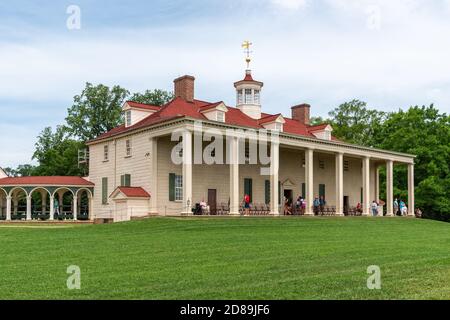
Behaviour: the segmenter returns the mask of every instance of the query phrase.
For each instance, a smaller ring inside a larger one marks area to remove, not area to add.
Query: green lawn
[[[111,225],[94,225],[60,228],[10,227],[0,224],[0,299],[246,299],[450,299],[450,224],[431,221],[401,218],[249,218],[209,218],[199,219],[154,218],[145,220]],[[380,266],[382,274],[382,290],[367,290],[367,268],[370,264]],[[81,290],[68,290],[66,285],[68,265],[78,265],[81,269]]]

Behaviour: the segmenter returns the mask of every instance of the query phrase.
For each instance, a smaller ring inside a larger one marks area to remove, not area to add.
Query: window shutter
[[[302,198],[305,199],[306,197],[306,183],[302,183]]]
[[[322,197],[322,195],[324,199],[326,199],[325,184],[320,184],[319,187],[319,196]]]
[[[270,180],[265,180],[265,204],[269,204],[270,202]]]
[[[173,173],[170,173],[169,176],[169,201],[175,201],[175,176],[177,176]]]
[[[108,194],[108,178],[102,178],[102,204],[107,204]]]
[[[121,186],[125,186],[125,179],[124,175],[121,175],[120,178],[120,182],[121,180],[120,185]]]
[[[124,183],[125,183],[124,185],[128,187],[132,186],[131,185],[131,175],[129,174],[125,174],[124,177]]]

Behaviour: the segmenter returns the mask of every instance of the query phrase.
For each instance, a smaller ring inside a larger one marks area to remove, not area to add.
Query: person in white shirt
[[[372,213],[372,214],[374,217],[378,215],[378,203],[374,200],[371,205]]]

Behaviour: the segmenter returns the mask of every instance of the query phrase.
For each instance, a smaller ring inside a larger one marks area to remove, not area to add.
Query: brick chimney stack
[[[185,75],[174,80],[174,89],[175,97],[179,97],[187,101],[188,102],[193,102],[194,100],[194,85],[195,79],[193,76]]]
[[[310,125],[310,105],[308,104],[302,104],[300,105],[294,106],[291,108],[292,112],[292,119],[296,120],[305,125],[308,126]]]

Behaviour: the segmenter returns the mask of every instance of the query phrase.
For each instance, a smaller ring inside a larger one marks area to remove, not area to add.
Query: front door
[[[344,196],[343,202],[344,208],[344,215],[348,215],[349,213],[349,198],[348,196]]]
[[[210,208],[210,214],[212,215],[216,215],[217,213],[217,193],[216,189],[208,189],[208,204]]]

